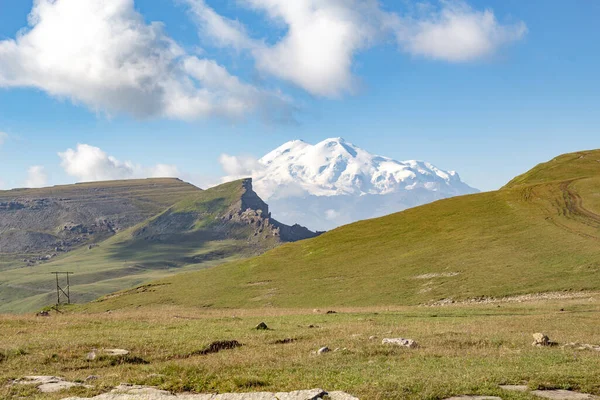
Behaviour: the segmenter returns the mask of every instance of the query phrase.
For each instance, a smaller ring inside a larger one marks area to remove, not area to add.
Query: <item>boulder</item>
[[[264,322],[262,322],[258,324],[255,328],[257,330],[269,330],[269,329],[266,323]]]
[[[320,348],[317,352],[317,354],[322,354],[327,353],[331,351],[327,346]]]
[[[546,335],[542,333],[534,333],[533,335],[534,341],[531,346],[543,347],[550,346],[555,346],[558,344],[557,343],[550,341],[549,337]]]
[[[386,344],[393,345],[410,348],[417,348],[419,344],[415,341],[411,339],[399,338],[385,338],[382,340],[382,344]]]

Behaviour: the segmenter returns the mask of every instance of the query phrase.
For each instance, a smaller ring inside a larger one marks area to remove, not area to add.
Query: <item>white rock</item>
[[[130,353],[128,350],[122,349],[103,349],[103,351],[106,355],[113,356],[124,356],[129,354]]]
[[[599,398],[590,394],[579,393],[571,391],[565,390],[538,390],[531,392],[534,396],[555,400],[595,400]]]
[[[511,391],[521,392],[525,392],[529,391],[529,389],[527,385],[500,385],[500,388],[504,390]]]
[[[499,397],[493,396],[457,396],[459,397],[455,397],[444,399],[447,400],[503,400]]]
[[[67,381],[62,378],[53,376],[28,376],[16,381],[15,380],[14,384],[36,385],[39,390],[44,393],[52,393],[67,390],[73,387],[78,386],[85,386],[79,383],[71,382]]]
[[[329,393],[321,389],[303,390],[299,391],[275,393],[267,392],[248,393],[210,394],[187,394],[173,395],[155,389],[155,392],[137,393],[131,393],[131,390],[139,387],[128,385],[122,385],[119,387],[129,388],[130,392],[126,393],[107,393],[91,398],[95,400],[318,400],[327,397],[332,400],[359,400],[359,399],[346,393],[338,391]],[[87,400],[82,398],[70,398],[65,400]]]
[[[327,353],[331,351],[327,346],[320,348],[317,352],[317,354],[322,354]]]
[[[393,345],[410,348],[417,348],[418,346],[417,342],[411,339],[397,338],[385,338],[382,340],[382,344],[388,344]]]

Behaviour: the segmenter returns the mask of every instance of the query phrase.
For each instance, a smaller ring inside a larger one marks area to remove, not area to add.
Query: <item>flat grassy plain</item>
[[[89,396],[104,392],[123,382],[155,386],[175,393],[188,392],[208,393],[221,392],[283,391],[320,387],[327,390],[342,390],[363,399],[436,399],[465,394],[499,395],[506,400],[534,399],[530,394],[502,392],[498,384],[526,384],[533,388],[562,388],[600,395],[600,352],[574,350],[560,347],[538,348],[531,345],[533,333],[542,331],[559,343],[575,342],[600,344],[600,293],[589,293],[577,299],[437,307],[409,307],[339,308],[336,314],[326,314],[326,310],[278,309],[214,310],[165,305],[145,308],[96,313],[83,313],[79,307],[48,317],[0,315],[0,399],[59,399],[74,395]],[[76,388],[68,392],[43,395],[28,386],[7,386],[11,381],[26,375],[54,375],[81,382],[91,375],[98,375],[91,389]],[[93,361],[86,361],[86,354],[94,348],[123,348],[131,351],[130,357],[119,363],[100,357]],[[206,355],[191,355],[215,340],[239,340],[243,347]],[[419,349],[396,348],[380,344],[383,337],[405,337],[419,341]],[[323,346],[343,349],[322,355],[312,353]],[[272,330],[260,331],[252,329],[263,320]],[[296,339],[289,344],[274,344],[285,338]]]

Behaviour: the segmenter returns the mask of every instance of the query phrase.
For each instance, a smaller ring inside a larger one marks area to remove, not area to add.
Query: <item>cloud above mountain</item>
[[[422,3],[405,16],[385,11],[378,0],[307,0],[299,1],[277,0],[241,0],[240,4],[264,15],[268,24],[285,26],[287,31],[279,40],[273,43],[251,37],[246,27],[238,21],[220,15],[203,0],[186,0],[199,25],[200,37],[210,37],[214,45],[248,51],[253,56],[257,69],[262,72],[293,83],[314,95],[330,97],[335,97],[347,92],[352,92],[355,85],[353,70],[356,54],[362,50],[384,42],[390,37],[394,38],[402,51],[417,56],[451,62],[465,62],[478,60],[493,54],[504,45],[521,39],[528,30],[523,22],[511,24],[500,24],[491,10],[477,11],[462,0],[441,0],[434,5]]]
[[[67,149],[66,151],[58,153],[61,160],[61,166],[67,174],[76,178],[79,182],[113,180],[139,178],[168,177],[179,177],[179,172],[175,165],[157,164],[153,166],[147,167],[136,164],[130,161],[121,161],[109,155],[100,148],[86,144],[78,144],[76,149]]]
[[[38,188],[43,187],[47,185],[48,177],[44,167],[38,165],[36,166],[31,166],[28,170],[27,179],[25,183],[25,188]]]

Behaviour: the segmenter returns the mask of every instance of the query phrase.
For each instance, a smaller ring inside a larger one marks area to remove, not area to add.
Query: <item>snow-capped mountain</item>
[[[288,142],[264,156],[258,161],[264,168],[255,178],[255,187],[267,199],[285,197],[289,197],[287,187],[291,185],[302,189],[305,193],[316,196],[359,195],[373,194],[384,195],[408,190],[423,189],[454,195],[472,193],[474,189],[463,183],[456,172],[440,170],[430,163],[412,160],[401,162],[385,157],[374,155],[340,138],[331,138],[314,145],[298,140]]]
[[[314,145],[298,140],[288,142],[267,154],[252,166],[255,191],[270,204],[274,217],[287,223],[298,222],[312,229],[326,230],[362,219],[381,216],[447,197],[473,193],[478,191],[463,182],[455,171],[444,171],[427,162],[413,160],[401,162],[385,157],[372,154],[340,138],[331,138]]]

